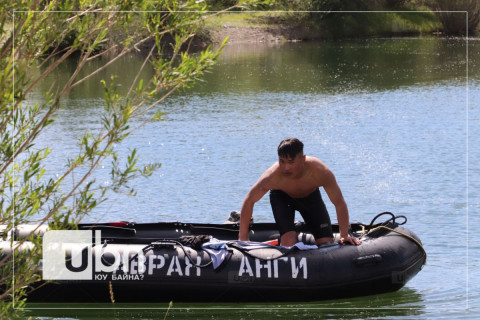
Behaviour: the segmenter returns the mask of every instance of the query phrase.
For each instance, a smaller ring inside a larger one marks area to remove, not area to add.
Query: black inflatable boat
[[[426,261],[426,253],[419,238],[411,231],[401,226],[406,220],[388,213],[389,219],[383,223],[351,224],[351,233],[363,240],[360,246],[331,243],[316,247],[312,235],[307,232],[304,223],[297,223],[298,244],[289,248],[273,245],[279,236],[274,223],[252,223],[250,229],[250,242],[235,241],[238,235],[238,223],[214,224],[184,223],[154,223],[140,224],[125,222],[98,224],[81,224],[78,231],[46,231],[43,238],[43,279],[50,281],[31,293],[28,301],[118,302],[181,301],[217,302],[222,301],[309,301],[375,294],[398,290],[421,270]],[[69,239],[69,235],[76,235],[81,233],[83,237],[81,241]],[[334,232],[338,238],[338,225],[333,225]],[[21,238],[21,228],[14,237]]]

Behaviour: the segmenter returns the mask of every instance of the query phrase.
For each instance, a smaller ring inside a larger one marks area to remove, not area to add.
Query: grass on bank
[[[223,13],[206,20],[205,25],[206,28],[221,28],[225,26],[234,27],[269,27],[282,21],[287,17],[288,13],[286,12],[273,12],[263,11],[261,12],[229,12]]]
[[[430,34],[442,30],[442,25],[433,12],[420,12],[416,11],[406,12],[370,12],[348,13],[332,13],[321,20],[315,18],[315,13],[305,12],[265,12],[232,12],[220,14],[206,21],[204,30],[218,30],[224,27],[263,28],[287,27],[302,29],[301,35],[305,40],[312,39],[325,39],[355,37],[384,36],[389,36],[411,34]]]

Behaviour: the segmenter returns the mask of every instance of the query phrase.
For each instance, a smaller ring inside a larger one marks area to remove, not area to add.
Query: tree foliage
[[[0,222],[1,227],[0,270],[0,299],[2,312],[22,307],[26,296],[39,279],[38,271],[41,254],[41,242],[36,235],[41,227],[49,223],[49,228],[75,228],[76,224],[112,192],[124,191],[135,193],[128,185],[134,177],[148,176],[161,165],[156,162],[139,168],[137,151],[133,149],[127,159],[122,159],[117,153],[115,146],[122,142],[135,128],[130,127],[132,120],[145,121],[161,121],[163,113],[157,106],[176,90],[194,85],[213,65],[220,52],[209,47],[200,53],[190,54],[192,41],[199,26],[208,16],[202,1],[190,0],[171,0],[107,1],[99,0],[47,1],[32,0],[17,2],[4,1],[0,5]],[[44,163],[51,149],[36,147],[36,139],[50,125],[68,93],[80,84],[91,81],[92,77],[122,57],[146,47],[144,66],[151,65],[155,74],[149,78],[141,78],[141,69],[132,79],[127,94],[120,94],[115,77],[103,80],[104,96],[104,113],[100,115],[103,126],[98,132],[89,132],[78,139],[79,153],[66,160],[64,173],[54,177],[46,176]],[[44,101],[33,104],[29,97],[44,80],[70,59],[75,59],[76,67],[66,82],[56,83],[46,92]],[[112,183],[107,186],[95,183],[95,171],[101,163],[110,162]],[[20,238],[13,236],[16,226],[23,223],[31,223],[34,218],[37,226]],[[81,72],[85,65],[93,62],[98,63],[98,69],[86,75]],[[155,110],[155,115],[148,120],[143,120],[149,110]]]
[[[441,30],[448,35],[466,35],[467,25],[469,35],[474,35],[479,31],[480,17],[480,1],[476,0],[293,0],[288,2],[276,1],[275,4],[278,9],[290,12],[287,23],[291,25],[298,25],[310,30],[309,34],[316,34],[318,38],[333,38],[374,36],[407,33],[437,32]]]
[[[443,30],[446,34],[453,35],[466,35],[468,29],[468,34],[472,35],[477,32],[480,21],[480,2],[477,0],[427,0],[427,4],[433,9],[443,26]],[[468,17],[466,16],[468,11]]]

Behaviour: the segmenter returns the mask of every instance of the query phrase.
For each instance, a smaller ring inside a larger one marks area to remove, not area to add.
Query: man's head
[[[282,140],[277,149],[279,158],[281,158],[294,159],[298,154],[303,155],[303,148],[304,146],[302,142],[296,138],[287,138],[289,139]]]
[[[303,143],[299,140],[295,138],[290,138],[282,141],[278,147],[278,152],[279,162],[280,168],[283,173],[288,176],[295,177],[300,176],[302,173],[305,160],[305,157],[303,153]]]

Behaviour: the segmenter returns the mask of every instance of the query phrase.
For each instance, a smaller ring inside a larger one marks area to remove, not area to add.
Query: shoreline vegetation
[[[189,48],[193,52],[202,50],[211,45],[219,47],[228,36],[227,45],[235,43],[263,43],[313,41],[328,41],[373,38],[432,36],[436,37],[464,37],[465,21],[463,23],[464,29],[456,32],[446,31],[437,13],[424,6],[407,9],[401,8],[380,11],[344,12],[337,11],[326,14],[321,12],[287,11],[227,11],[206,19],[198,29]],[[102,50],[110,50],[113,45],[121,49],[118,44],[124,41],[120,33],[111,37]],[[173,36],[165,35],[161,45],[167,54],[171,45]],[[152,42],[146,42],[139,48],[141,52],[147,52],[152,46]],[[469,37],[477,36],[480,32],[480,24],[476,24],[475,32],[469,32]],[[480,1],[478,7],[480,21]],[[209,9],[214,12],[214,7]],[[115,54],[115,50],[110,51]]]
[[[432,36],[437,37],[452,37],[465,36],[465,11],[453,13],[454,17],[448,20],[445,13],[440,13],[435,11],[456,11],[467,10],[466,3],[470,3],[476,8],[470,8],[469,15],[473,17],[472,28],[469,27],[469,37],[477,36],[480,32],[480,1],[474,4],[474,0],[451,0],[450,7],[446,7],[443,0],[351,0],[344,3],[356,3],[356,6],[345,6],[339,10],[321,11],[323,10],[312,11],[312,6],[298,5],[297,1],[293,1],[292,8],[285,8],[273,0],[269,8],[256,11],[227,11],[206,19],[200,26],[196,33],[190,48],[194,51],[200,51],[211,45],[220,45],[228,37],[228,43],[253,43],[339,40],[390,37]],[[100,50],[109,51],[114,55],[122,50],[123,36],[123,30],[112,33]],[[207,0],[207,10],[212,14],[217,11],[225,10],[235,0]],[[168,51],[173,41],[173,35],[165,35],[161,46]],[[150,41],[145,43],[138,48],[142,52],[148,51],[152,45]],[[380,6],[381,2],[397,3],[397,6],[390,7]],[[329,0],[318,0],[323,4],[335,1]],[[5,29],[11,31],[11,24],[7,23]],[[305,0],[305,4],[317,1],[315,0]],[[0,40],[0,46],[5,40],[3,36]],[[368,4],[370,3],[377,3],[376,7]],[[300,8],[295,11],[295,5]],[[430,2],[430,6],[425,5]],[[433,5],[437,3],[442,5]]]
[[[199,33],[202,42],[209,44],[221,43],[228,35],[230,42],[314,41],[319,40],[334,40],[364,38],[416,36],[456,37],[475,36],[480,32],[480,1],[476,0],[319,0],[294,0],[288,1],[264,0],[255,6],[255,11],[243,11],[239,8],[208,19]],[[208,11],[222,10],[239,3],[235,0],[204,0]]]
[[[332,20],[340,20],[341,26],[336,26],[336,32],[326,28],[322,28],[321,23],[317,24],[313,21],[303,20],[306,15],[314,15],[320,13],[274,12],[230,12],[209,19],[202,28],[199,34],[200,43],[204,45],[221,43],[228,36],[228,43],[245,42],[277,42],[286,41],[290,42],[305,41],[333,40],[359,38],[432,35],[437,36],[445,36],[441,23],[435,16],[434,12],[422,11],[402,12],[368,12],[350,13],[349,16],[358,15],[363,15],[362,19],[367,20],[367,24],[360,28],[357,21],[339,12],[331,13]]]
[[[338,40],[360,38],[391,37],[420,36],[451,37],[466,36],[460,32],[447,32],[436,13],[424,7],[420,7],[415,10],[407,11],[402,10],[359,12],[351,12],[347,14],[340,12],[330,12],[328,18],[314,17],[323,13],[315,12],[284,12],[278,11],[248,12],[230,12],[208,19],[199,33],[200,46],[221,43],[228,36],[228,43],[246,42],[276,42],[287,41],[291,42],[306,41]],[[478,24],[474,32],[469,31],[469,37],[477,35],[480,30]]]
[[[211,45],[220,45],[228,37],[228,43],[261,43],[340,40],[372,38],[425,36],[440,37],[466,37],[465,11],[469,11],[468,37],[477,36],[480,32],[480,1],[470,0],[419,0],[353,0],[340,2],[339,7],[328,7],[327,4],[336,2],[331,0],[305,0],[304,2],[294,1],[289,6],[276,4],[279,1],[271,1],[270,5],[262,10],[243,11],[237,7],[234,11],[223,12],[205,20],[198,29],[190,48],[197,52]],[[227,9],[231,5],[237,2],[233,0],[207,0],[207,10],[211,13]],[[169,48],[169,37],[165,37],[164,48]],[[311,4],[316,2],[320,3],[318,9]],[[330,9],[323,12],[321,4]],[[450,13],[445,13],[445,11],[457,11]]]

